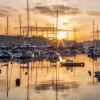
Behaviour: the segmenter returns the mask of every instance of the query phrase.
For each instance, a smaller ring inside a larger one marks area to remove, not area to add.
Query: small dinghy
[[[84,65],[84,62],[73,62],[73,60],[68,60],[70,59],[66,60],[66,62],[60,62],[61,64],[61,66],[72,67],[84,67],[85,63]]]

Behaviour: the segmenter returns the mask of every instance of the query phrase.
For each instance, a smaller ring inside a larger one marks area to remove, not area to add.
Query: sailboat
[[[93,19],[93,47],[89,48],[88,56],[92,58],[93,59],[98,59],[96,58],[100,57],[100,51],[97,46],[97,42],[99,41],[96,41],[95,34],[95,23]],[[97,28],[97,36],[98,34],[98,26]],[[99,40],[99,39],[98,38],[98,40]]]
[[[13,58],[16,59],[22,59],[33,58],[34,57],[34,53],[30,50],[31,45],[27,43],[24,41],[24,42],[20,47],[20,49],[18,49],[12,52]],[[29,5],[27,0],[27,27],[28,25],[27,37],[29,34]],[[19,20],[20,26],[19,24],[20,28],[20,35],[21,33],[21,15],[19,15]]]
[[[3,58],[7,59],[11,58],[11,54],[7,48],[9,48],[7,46],[3,45],[2,44],[1,49],[2,49],[4,50],[0,50],[0,59],[5,59]],[[9,19],[7,15],[7,28],[6,32],[7,30],[6,35],[8,35],[9,30],[8,26],[9,28]]]

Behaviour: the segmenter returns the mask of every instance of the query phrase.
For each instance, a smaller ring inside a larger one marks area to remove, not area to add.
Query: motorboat
[[[67,59],[66,62],[60,62],[61,66],[72,67],[84,67],[85,63],[83,62],[74,62],[73,60]]]

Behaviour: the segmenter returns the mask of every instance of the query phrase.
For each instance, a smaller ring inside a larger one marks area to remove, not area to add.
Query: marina
[[[100,15],[100,2],[97,0],[66,0],[50,0],[52,1],[46,0],[43,1],[39,0],[24,0],[26,1],[20,0],[21,1],[13,0],[0,0],[0,100],[59,100],[100,100],[100,34],[99,36],[100,30],[99,28],[100,24],[100,19],[99,21]]]

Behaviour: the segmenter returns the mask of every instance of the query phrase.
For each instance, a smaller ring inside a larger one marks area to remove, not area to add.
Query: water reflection
[[[99,100],[100,96],[97,94],[100,93],[100,89],[98,89],[99,83],[95,77],[94,76],[94,72],[96,71],[100,71],[100,65],[99,63],[100,59],[98,59],[94,61],[86,56],[84,55],[79,55],[75,57],[66,57],[62,58],[62,60],[71,59],[77,62],[80,61],[84,61],[85,63],[85,67],[74,67],[70,68],[62,67],[60,66],[59,62],[43,60],[35,60],[29,59],[10,61],[1,61],[0,66],[0,100],[9,100],[13,99],[18,100],[33,100],[33,98],[37,100],[44,100],[42,99],[49,100],[62,100],[68,98],[68,100],[84,100],[82,99],[84,96],[85,100],[89,99],[88,98],[88,97],[85,93],[83,96],[83,92],[87,90],[90,93],[96,96],[96,100]],[[91,72],[91,75],[88,73]],[[16,81],[18,82],[20,83],[16,83]],[[90,91],[88,89],[89,87]]]

